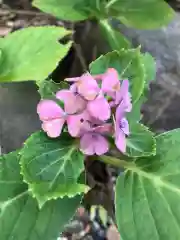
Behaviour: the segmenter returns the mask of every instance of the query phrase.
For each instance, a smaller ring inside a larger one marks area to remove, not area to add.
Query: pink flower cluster
[[[52,100],[41,100],[37,107],[37,112],[42,122],[42,129],[46,132],[49,137],[55,138],[61,135],[64,124],[67,124],[68,131],[71,136],[76,138],[80,138],[80,150],[87,155],[95,155],[93,154],[101,155],[105,153],[109,150],[109,146],[107,138],[109,136],[114,136],[117,148],[122,152],[126,152],[126,136],[129,135],[129,127],[128,122],[125,117],[126,112],[130,112],[132,107],[131,100],[128,88],[129,88],[129,84],[128,80],[125,80],[120,84],[117,71],[110,67],[104,74],[93,76],[88,73],[83,74],[81,77],[65,79],[68,81],[73,83],[68,90],[61,90],[56,93],[56,98],[64,103],[64,109],[56,102]]]

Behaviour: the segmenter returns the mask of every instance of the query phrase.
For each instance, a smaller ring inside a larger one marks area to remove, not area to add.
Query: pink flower
[[[42,122],[42,129],[46,132],[49,137],[54,138],[58,137],[61,134],[63,126],[66,120],[66,115],[62,108],[55,102],[51,100],[41,100],[37,107],[37,112],[39,115],[40,119]]]
[[[107,94],[113,99],[111,103],[110,104],[111,106],[115,106],[121,103],[123,100],[126,105],[126,112],[130,112],[132,107],[130,94],[129,91],[129,81],[127,80],[123,80],[121,84],[118,76],[118,72],[115,69],[111,68],[109,68],[106,72],[106,73],[99,75],[93,77],[98,80],[102,80],[102,91]]]
[[[102,93],[101,90],[98,85],[96,80],[88,73],[87,73],[78,78],[71,78],[66,80],[69,81],[76,82],[71,86],[71,90],[75,92],[76,92],[87,101],[87,109],[92,116],[100,120],[104,121],[109,119],[111,113],[110,106],[107,100]]]
[[[80,141],[80,148],[83,153],[87,155],[102,155],[109,151],[109,145],[107,140],[101,135],[93,132],[91,134],[90,132],[83,135]]]
[[[124,80],[121,84],[118,78],[118,74],[116,70],[110,67],[105,74],[99,75],[94,77],[87,73],[77,78],[66,79],[73,82],[69,89],[61,90],[56,93],[56,97],[57,101],[49,100],[41,100],[37,107],[37,112],[42,122],[42,129],[46,132],[49,137],[55,138],[61,135],[64,124],[67,124],[68,131],[71,136],[80,138],[80,148],[83,153],[87,155],[104,155],[109,149],[109,145],[106,136],[114,134],[116,147],[122,152],[126,152],[126,138],[129,133],[129,127],[128,122],[125,117],[126,112],[131,111],[132,106],[129,91],[129,84],[128,80]],[[64,107],[62,108],[58,103],[58,101],[63,102]],[[102,80],[101,88],[96,80]],[[105,98],[110,97],[110,102]],[[115,111],[115,119],[112,117]],[[114,120],[114,126],[112,123],[112,119]]]
[[[103,134],[110,133],[112,128],[111,124],[105,124],[100,126],[92,128],[89,132],[85,132],[82,136],[80,140],[80,148],[83,153],[87,155],[102,155],[109,151],[109,145],[107,140],[103,135]]]
[[[56,98],[64,102],[64,108],[66,113],[69,114],[80,113],[85,110],[86,106],[86,102],[81,96],[76,94],[69,90],[61,90],[56,93]]]
[[[103,74],[102,81],[102,90],[105,94],[106,93],[110,96],[114,96],[116,92],[120,90],[120,83],[118,75],[118,73],[115,69],[111,68],[110,67],[104,75]]]
[[[76,88],[78,93],[87,100],[90,101],[90,100],[94,100],[100,92],[100,89],[98,85],[96,80],[88,73],[85,73],[87,74],[83,74],[81,77],[75,78],[70,78],[66,79],[67,81],[76,82],[73,84],[74,89]]]
[[[103,121],[108,120],[110,118],[111,112],[110,106],[107,100],[104,96],[100,94],[97,98],[92,101],[89,101],[87,105],[87,109],[91,115],[92,116],[95,118],[96,118]]]
[[[78,96],[76,96],[71,92],[67,90],[60,90],[56,95],[56,97],[64,102],[64,106],[65,112],[55,101],[49,100],[41,100],[37,107],[37,112],[39,115],[40,119],[42,122],[42,129],[46,132],[49,137],[55,138],[59,136],[60,136],[64,124],[67,122],[69,134],[74,137],[79,136],[82,127],[86,128],[88,127],[83,125],[85,125],[85,121],[83,120],[88,120],[89,118],[89,114],[84,110],[85,104],[84,105],[84,100],[82,99]],[[75,115],[71,115],[76,112],[82,112],[80,113]]]

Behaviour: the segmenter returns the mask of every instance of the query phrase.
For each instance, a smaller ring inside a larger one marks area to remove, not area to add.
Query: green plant
[[[84,165],[87,155],[94,155],[93,159],[106,163],[118,168],[123,168],[124,172],[117,178],[115,200],[117,226],[124,240],[137,240],[156,239],[168,240],[180,239],[180,214],[178,204],[180,196],[179,163],[179,142],[180,130],[178,129],[156,136],[146,127],[140,123],[141,117],[140,107],[146,98],[145,94],[151,81],[155,78],[155,64],[153,58],[147,53],[141,53],[140,48],[130,49],[131,45],[117,30],[113,29],[108,20],[110,18],[120,19],[126,26],[141,28],[150,28],[159,27],[169,22],[172,18],[173,12],[164,1],[156,0],[140,0],[136,1],[130,0],[104,0],[90,1],[78,0],[74,1],[66,0],[36,0],[32,3],[40,9],[64,20],[75,21],[96,19],[100,25],[105,38],[109,43],[113,51],[101,56],[90,64],[89,73],[78,78],[68,79],[76,90],[62,90],[70,87],[66,81],[56,84],[47,77],[56,67],[59,61],[65,57],[71,47],[72,41],[63,45],[57,41],[72,33],[63,28],[54,26],[42,27],[32,27],[17,31],[0,40],[0,82],[5,82],[34,80],[39,88],[39,93],[42,99],[38,106],[38,113],[42,122],[44,131],[39,131],[31,135],[24,144],[23,148],[0,157],[0,240],[12,239],[17,240],[54,240],[67,222],[71,219],[86,193],[92,189],[86,184],[86,170]],[[86,107],[93,120],[84,115],[79,118]],[[130,89],[122,90],[128,83]],[[72,107],[75,100],[78,104]],[[99,113],[97,106],[103,111]],[[69,99],[75,99],[72,103]]]

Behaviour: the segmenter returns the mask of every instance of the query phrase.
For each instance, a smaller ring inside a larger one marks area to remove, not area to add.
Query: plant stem
[[[104,156],[101,156],[97,159],[107,164],[109,164],[115,167],[120,168],[133,168],[135,166],[134,162],[128,162],[124,160],[123,160],[110,156],[102,155]]]

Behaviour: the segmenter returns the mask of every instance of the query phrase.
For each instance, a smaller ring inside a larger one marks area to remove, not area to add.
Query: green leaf
[[[52,80],[48,79],[43,81],[39,84],[39,90],[38,90],[42,99],[51,99],[56,100],[54,99],[58,100],[56,98],[56,92],[62,89],[66,89],[69,88],[69,84],[67,82],[63,81],[59,82],[61,83],[56,83]]]
[[[130,50],[122,50],[118,52],[114,51],[100,57],[96,60],[90,64],[90,69],[91,73],[95,75],[104,73],[108,68],[114,68],[118,71],[120,79],[124,79],[128,78],[130,82],[130,90],[132,97],[133,102],[135,102],[138,100],[142,93],[144,88],[145,78],[145,71],[141,56],[142,56],[139,50],[140,49],[132,49]]]
[[[146,53],[142,55],[142,60],[145,68],[146,74],[146,82],[145,80],[146,85],[144,85],[148,88],[150,83],[152,82],[150,81],[154,81],[156,77],[156,64],[154,58],[148,53]]]
[[[131,112],[127,114],[128,116],[128,120],[131,126],[131,123],[138,122],[140,121],[142,117],[141,110],[142,104],[146,102],[147,98],[147,96],[146,96],[149,90],[149,84],[153,81],[155,80],[156,74],[156,66],[154,58],[148,53],[146,53],[141,55],[143,64],[145,69],[145,83],[144,90],[141,96],[138,101],[134,104]]]
[[[107,9],[117,18],[121,20],[121,22],[130,27],[132,27],[142,29],[149,29],[158,28],[168,24],[173,18],[174,16],[174,12],[167,3],[163,0],[135,0],[137,1],[131,0],[111,0],[107,5]]]
[[[55,198],[59,197],[75,195],[75,189],[71,188],[65,192],[65,185],[72,184],[76,183],[80,175],[84,170],[84,156],[77,148],[74,144],[74,140],[65,134],[61,135],[61,137],[56,139],[52,139],[48,137],[45,133],[41,132],[37,132],[30,137],[25,143],[24,147],[21,152],[21,164],[22,172],[24,179],[29,185],[33,195],[37,197],[37,198],[41,207],[42,203],[42,199],[38,199],[38,196],[44,192],[44,198],[46,199]],[[38,184],[43,187],[42,191],[37,195]],[[49,186],[45,189],[44,187],[45,185]],[[77,193],[79,193],[79,189],[77,187]]]
[[[80,21],[84,20],[88,18],[88,14],[84,11],[83,10],[86,5],[86,1],[82,0],[39,0],[34,0],[33,3],[34,6],[40,9],[40,10],[53,15],[54,16],[63,20],[72,21]]]
[[[61,44],[57,41],[65,36],[70,33],[70,32],[65,29],[60,27],[50,26],[43,27],[30,27],[25,29],[19,30],[10,34],[6,37],[0,41],[0,48],[2,51],[2,57],[0,67],[0,82],[19,81],[34,80],[38,81],[43,80],[54,70],[59,62],[67,53],[72,43],[68,43],[64,45]]]
[[[126,171],[123,175],[118,177],[116,188],[116,216],[118,228],[121,235],[124,240],[143,240],[147,239],[158,240],[172,240],[179,239],[180,233],[180,209],[179,205],[180,199],[180,151],[179,144],[180,146],[180,128],[163,134],[156,137],[157,147],[157,154],[154,156],[138,159],[128,167]]]
[[[156,151],[156,142],[152,132],[149,131],[148,128],[143,125],[139,123],[135,123],[131,125],[130,126],[130,134],[127,139],[127,147],[126,154],[131,157],[137,157],[146,156],[155,155]]]
[[[0,239],[3,240],[13,239],[16,240],[55,240],[64,229],[64,225],[68,223],[75,213],[76,209],[80,204],[82,196],[77,196],[74,198],[65,198],[57,200],[52,200],[45,204],[41,211],[39,210],[38,205],[36,200],[29,195],[28,190],[28,186],[24,183],[20,174],[20,169],[18,152],[14,152],[0,157]]]
[[[112,28],[108,21],[106,20],[101,20],[100,23],[100,28],[102,32],[104,37],[107,41],[112,50],[116,50],[118,51],[122,49],[129,49],[131,47],[131,43],[118,31]]]
[[[30,185],[30,189],[34,190],[32,192],[32,193],[34,197],[38,199],[38,202],[41,209],[42,207],[45,203],[46,202],[52,199],[65,198],[63,197],[67,196],[70,198],[72,198],[78,195],[86,194],[89,190],[90,189],[87,185],[79,183],[73,182],[75,183],[70,183],[62,184],[58,185],[53,191],[48,191],[47,193],[47,189],[51,186],[50,185],[49,183],[44,183],[34,184]]]

